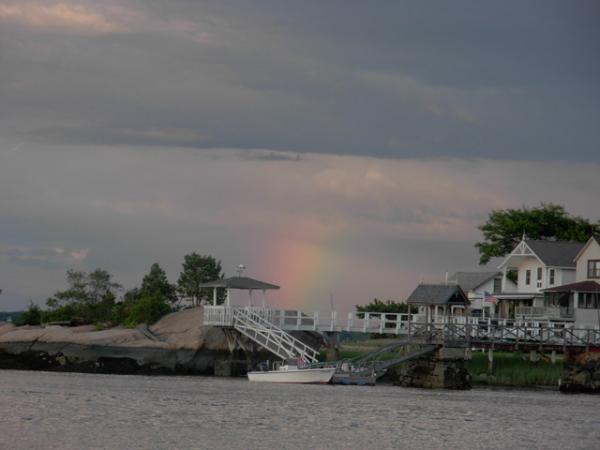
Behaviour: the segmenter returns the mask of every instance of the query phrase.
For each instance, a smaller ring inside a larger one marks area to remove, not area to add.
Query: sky
[[[240,262],[247,266],[246,274],[283,287],[267,299],[273,306],[317,310],[348,310],[373,298],[403,300],[420,281],[443,281],[446,272],[478,269],[475,243],[482,237],[478,228],[493,209],[560,203],[573,214],[600,221],[600,7],[596,1],[427,1],[423,2],[301,1],[22,1],[0,0],[0,290],[0,310],[20,309],[32,301],[40,304],[65,285],[65,270],[105,268],[127,288],[137,286],[154,261],[176,282],[184,255],[193,251],[216,256],[229,276]]]

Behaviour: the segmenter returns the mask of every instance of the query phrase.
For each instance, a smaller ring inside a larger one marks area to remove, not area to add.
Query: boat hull
[[[249,372],[248,377],[249,381],[254,382],[288,383],[301,384],[325,384],[329,383],[335,372],[336,368],[317,368],[313,369],[299,369],[275,371],[263,371]]]

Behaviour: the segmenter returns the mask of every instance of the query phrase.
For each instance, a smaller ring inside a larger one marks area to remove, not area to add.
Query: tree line
[[[185,256],[177,283],[170,283],[165,272],[158,263],[152,264],[149,271],[143,278],[139,286],[125,291],[109,272],[99,268],[89,272],[71,269],[66,272],[67,288],[56,293],[46,301],[46,308],[43,309],[32,303],[20,318],[20,323],[33,325],[54,322],[74,324],[95,324],[102,327],[121,325],[133,327],[141,323],[153,323],[164,315],[180,308],[182,299],[188,299],[195,305],[199,305],[203,301],[212,301],[213,289],[200,288],[201,284],[224,278],[220,261],[209,255],[202,255],[194,252]],[[226,291],[220,287],[217,291],[217,303],[223,303]]]

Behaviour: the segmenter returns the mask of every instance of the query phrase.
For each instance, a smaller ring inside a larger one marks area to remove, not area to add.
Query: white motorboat
[[[299,384],[328,384],[336,371],[336,367],[320,368],[302,368],[295,364],[289,363],[281,365],[274,370],[264,370],[248,372],[248,380],[254,382],[292,383]]]

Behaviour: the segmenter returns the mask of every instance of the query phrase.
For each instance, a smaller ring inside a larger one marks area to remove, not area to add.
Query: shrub
[[[31,302],[28,308],[25,310],[20,318],[20,324],[27,325],[41,325],[42,314],[41,310],[38,306]]]
[[[131,308],[124,324],[129,327],[134,327],[141,323],[145,323],[149,324],[153,323],[161,317],[170,312],[171,312],[171,308],[166,302],[163,297],[156,295],[151,295],[147,296],[142,296]]]

